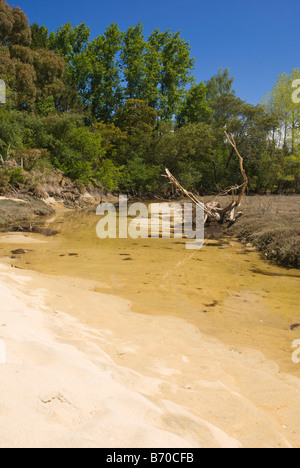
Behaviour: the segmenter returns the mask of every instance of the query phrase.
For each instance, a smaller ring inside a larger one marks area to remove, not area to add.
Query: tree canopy
[[[298,191],[300,176],[300,139],[299,130],[300,104],[291,99],[296,90],[292,86],[300,77],[298,68],[280,75],[270,92],[259,105],[248,104],[237,96],[230,70],[220,68],[211,79],[197,83],[193,76],[195,61],[191,56],[191,48],[180,32],[155,30],[146,38],[141,22],[122,32],[114,22],[92,40],[90,28],[84,23],[74,26],[68,23],[51,32],[46,26],[35,23],[30,26],[25,13],[19,8],[9,6],[5,0],[0,0],[0,79],[5,80],[7,91],[7,104],[0,106],[0,153],[4,161],[8,154],[27,161],[27,168],[38,167],[41,160],[46,160],[51,167],[60,169],[65,175],[86,185],[91,183],[109,190],[120,190],[133,193],[166,190],[161,174],[166,165],[186,188],[204,193],[222,190],[240,181],[240,173],[233,150],[224,136],[224,131],[232,133],[244,158],[251,191],[258,192]]]

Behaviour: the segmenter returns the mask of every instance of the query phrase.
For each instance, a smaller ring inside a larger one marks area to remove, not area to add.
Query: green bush
[[[10,177],[7,171],[6,171],[2,169],[0,171],[0,193],[2,194],[9,190],[9,185]]]
[[[148,192],[155,191],[159,184],[161,180],[161,170],[160,166],[147,166],[141,157],[136,157],[130,161],[127,165],[126,170],[122,183],[122,188],[129,191],[136,193],[143,193]]]
[[[110,192],[119,190],[120,181],[122,180],[122,167],[116,167],[114,163],[109,159],[103,161],[101,167],[97,173],[97,177],[105,189]]]
[[[26,174],[23,170],[22,168],[18,167],[13,169],[9,169],[5,168],[0,170],[0,189],[1,193],[4,193],[13,187],[13,188],[17,188],[19,189],[23,187],[26,181]]]
[[[9,182],[11,186],[18,188],[22,188],[22,187],[26,181],[26,175],[22,168],[19,168],[19,167],[9,171],[9,175],[10,177]]]

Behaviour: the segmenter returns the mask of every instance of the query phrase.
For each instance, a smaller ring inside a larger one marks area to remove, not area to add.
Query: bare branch
[[[171,173],[168,169],[166,169],[166,173],[167,175],[163,177],[167,177],[171,182],[174,185],[191,200],[194,204],[199,205],[203,205],[205,210],[210,217],[212,214],[210,211],[201,200],[196,197],[193,193],[188,191],[181,186],[181,185],[177,180]]]
[[[246,172],[243,165],[244,161],[237,148],[237,146],[233,135],[232,133],[230,138],[228,134],[225,130],[225,134],[227,139],[230,144],[234,149],[239,158],[240,164],[240,168],[244,181],[244,183],[242,187],[242,190],[237,201],[237,205],[238,207],[241,203],[242,199],[246,192],[248,185],[248,178],[246,174]]]
[[[243,213],[239,213],[236,218],[235,213],[236,208],[241,204],[242,199],[246,192],[248,185],[248,179],[243,164],[244,161],[237,148],[235,140],[232,133],[230,137],[225,130],[226,138],[238,156],[240,164],[240,169],[244,180],[243,184],[239,186],[237,185],[232,187],[222,195],[225,195],[231,192],[232,194],[232,201],[229,205],[222,209],[218,202],[212,202],[204,204],[199,197],[183,188],[181,185],[168,169],[166,169],[166,177],[171,181],[169,182],[178,189],[196,205],[204,207],[205,214],[205,224],[208,220],[212,221],[223,222],[225,217],[229,212],[229,221],[232,225]],[[237,194],[239,189],[242,189],[238,197]]]

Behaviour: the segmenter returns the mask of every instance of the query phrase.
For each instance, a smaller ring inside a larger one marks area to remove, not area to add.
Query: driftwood
[[[231,203],[223,209],[218,202],[211,202],[204,204],[201,200],[199,196],[184,189],[167,168],[166,171],[166,177],[171,181],[169,182],[173,185],[187,197],[196,205],[203,207],[205,214],[205,222],[217,222],[222,223],[227,220],[232,224],[243,214],[240,211],[236,216],[236,209],[240,206],[248,186],[248,180],[244,166],[244,161],[237,148],[235,140],[232,134],[230,136],[225,132],[226,137],[228,141],[233,148],[239,159],[241,173],[244,181],[242,185],[238,186],[234,186],[227,190],[223,195],[231,193],[233,198]],[[240,193],[238,194],[239,189]]]

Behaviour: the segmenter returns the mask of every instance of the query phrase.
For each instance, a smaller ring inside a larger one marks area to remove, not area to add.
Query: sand
[[[0,196],[0,201],[11,201],[19,203],[23,203],[27,204],[29,202],[27,201],[22,199],[14,198],[9,198],[2,196]]]
[[[17,233],[11,233],[7,235],[1,235],[1,241],[0,239],[1,244],[37,244],[46,243],[46,241],[40,239],[41,236],[36,236],[36,238],[31,234],[29,235]]]
[[[260,352],[242,348],[237,349],[205,336],[196,328],[182,319],[162,316],[150,316],[134,313],[129,302],[120,298],[95,292],[95,284],[74,278],[54,277],[16,269],[5,263],[0,266],[0,337],[6,348],[7,362],[0,365],[0,447],[28,448],[91,447],[115,448],[119,447],[182,448],[203,447],[220,448],[265,447],[300,447],[300,380],[296,377],[281,373],[277,365],[269,360]]]

